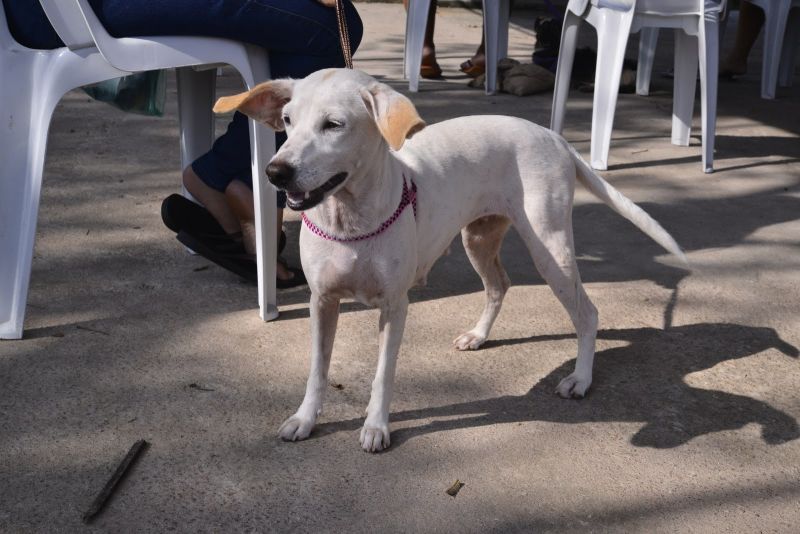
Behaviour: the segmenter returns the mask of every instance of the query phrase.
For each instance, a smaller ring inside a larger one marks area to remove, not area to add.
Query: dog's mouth
[[[344,182],[348,175],[345,171],[337,174],[317,188],[311,191],[286,191],[287,197],[287,206],[294,211],[301,211],[309,209],[319,204],[324,198],[326,193],[332,190]]]

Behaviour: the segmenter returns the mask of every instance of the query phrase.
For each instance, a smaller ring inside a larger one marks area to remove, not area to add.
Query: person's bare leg
[[[431,0],[424,39],[422,60],[421,67],[421,76],[429,78],[436,78],[441,76],[441,69],[436,59],[436,54],[434,40],[435,21],[437,6],[437,0]],[[407,11],[409,0],[404,0],[404,5]]]
[[[251,189],[244,183],[238,180],[233,180],[226,189],[224,196],[232,212],[237,219],[241,228],[244,248],[248,254],[256,254],[256,241],[254,199]],[[295,274],[279,261],[276,265],[276,275],[279,280],[291,280]],[[276,239],[280,241],[283,217],[283,209],[277,209],[277,232]]]
[[[200,202],[212,215],[227,233],[231,234],[240,231],[240,225],[238,219],[229,206],[224,194],[211,188],[201,180],[193,170],[190,165],[183,171],[183,184],[192,196]]]
[[[740,2],[740,8],[734,44],[732,48],[722,63],[720,70],[721,76],[740,75],[745,74],[747,69],[747,59],[764,23],[765,17],[762,9],[746,1]]]

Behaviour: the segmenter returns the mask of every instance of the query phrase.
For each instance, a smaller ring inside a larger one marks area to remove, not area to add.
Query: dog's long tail
[[[668,251],[680,259],[683,263],[688,265],[687,259],[680,247],[671,235],[655,220],[643,210],[593,171],[580,155],[571,145],[567,145],[576,165],[578,179],[589,191],[622,216],[630,221],[638,228]]]

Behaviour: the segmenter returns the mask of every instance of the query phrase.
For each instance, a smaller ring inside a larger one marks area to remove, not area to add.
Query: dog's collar
[[[329,234],[316,225],[306,215],[304,211],[302,214],[302,219],[307,228],[314,234],[326,240],[347,243],[365,240],[376,236],[387,230],[400,216],[408,205],[411,204],[413,208],[415,219],[417,214],[417,188],[412,179],[410,189],[407,183],[405,177],[403,177],[403,189],[400,203],[394,213],[375,230],[369,233],[351,237],[340,237]]]

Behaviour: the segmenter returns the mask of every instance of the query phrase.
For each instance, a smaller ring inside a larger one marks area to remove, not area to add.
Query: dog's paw
[[[373,426],[365,424],[360,433],[360,443],[363,449],[368,452],[379,452],[389,447],[390,445],[390,434],[388,425]]]
[[[485,342],[486,338],[485,336],[480,336],[473,331],[469,331],[456,338],[453,342],[455,348],[461,351],[472,350],[476,350]]]
[[[287,419],[280,427],[278,431],[279,437],[286,441],[296,441],[308,438],[314,426],[315,422],[314,420],[303,419],[295,414]]]
[[[587,377],[582,377],[573,372],[572,374],[561,380],[556,389],[556,393],[563,398],[568,398],[575,397],[580,398],[584,397],[591,384],[591,376]]]

